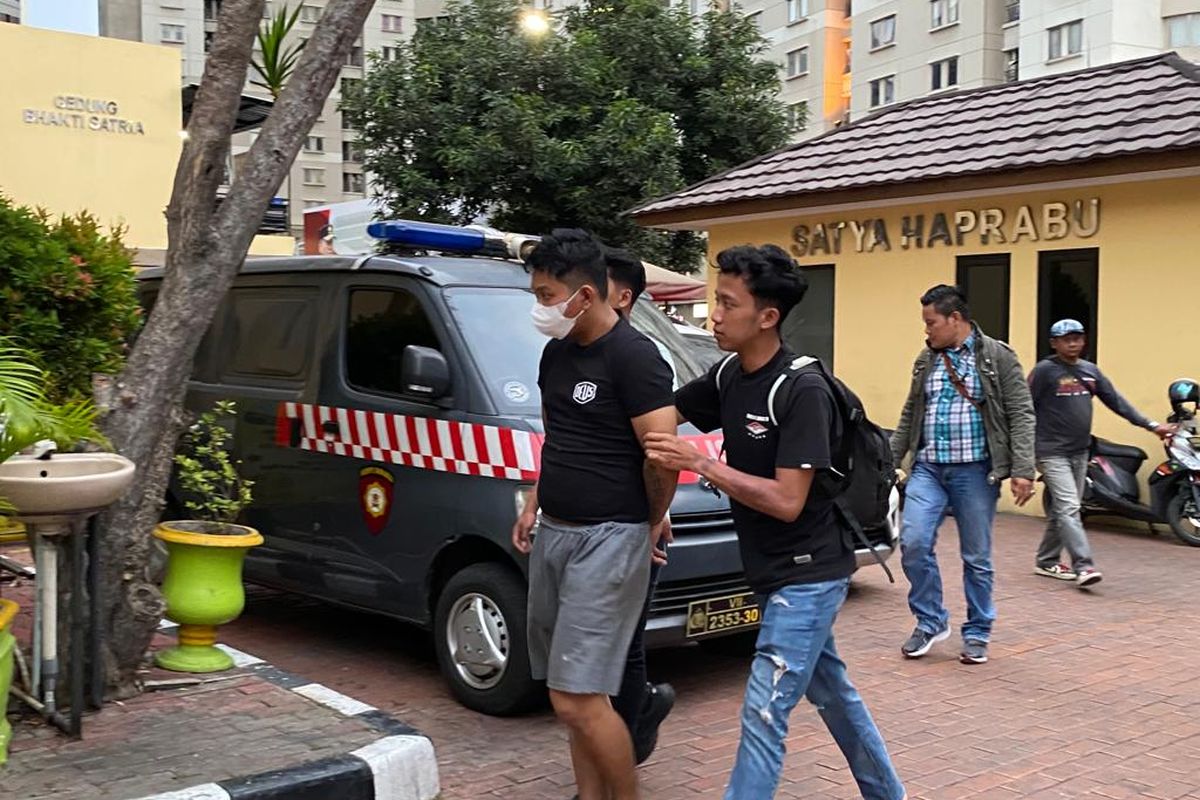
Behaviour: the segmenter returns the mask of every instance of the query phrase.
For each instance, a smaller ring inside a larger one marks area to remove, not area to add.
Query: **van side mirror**
[[[444,356],[437,349],[413,345],[404,347],[402,358],[401,379],[403,388],[406,393],[434,400],[444,397],[450,390],[450,377],[448,365]]]

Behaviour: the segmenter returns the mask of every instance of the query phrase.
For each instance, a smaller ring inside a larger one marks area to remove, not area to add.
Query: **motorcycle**
[[[1149,479],[1150,505],[1142,504],[1136,473],[1149,456],[1140,448],[1093,437],[1080,515],[1116,515],[1150,524],[1166,524],[1179,539],[1188,545],[1200,547],[1200,434],[1197,430],[1196,397],[1200,395],[1196,382],[1182,380],[1172,383],[1169,392],[1173,410],[1167,421],[1177,428],[1163,443],[1167,458],[1154,471]],[[1050,496],[1043,491],[1043,506],[1049,514]],[[1194,405],[1192,410],[1185,408],[1188,401]]]

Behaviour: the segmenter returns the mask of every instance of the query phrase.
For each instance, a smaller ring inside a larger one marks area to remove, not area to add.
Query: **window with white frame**
[[[931,0],[930,5],[931,23],[930,28],[935,29],[959,22],[959,0]]]
[[[935,91],[945,88],[957,86],[958,82],[958,57],[954,56],[931,63],[931,90]]]
[[[800,101],[789,104],[787,108],[788,121],[791,131],[797,131],[806,127],[808,123],[808,105],[807,101]]]
[[[305,185],[320,186],[325,186],[325,169],[305,168],[303,171],[303,182]]]
[[[1020,20],[1020,0],[1005,0],[1005,24],[1014,23]]]
[[[185,40],[185,29],[183,25],[173,24],[161,24],[160,28],[161,40],[164,43],[177,43],[182,44]]]
[[[347,54],[345,62],[345,65],[359,67],[363,66],[363,48],[359,45],[354,45]]]
[[[786,71],[787,77],[791,78],[806,75],[809,71],[809,67],[808,60],[809,52],[809,47],[803,47],[787,52]]]
[[[787,19],[788,23],[798,22],[808,17],[810,12],[810,0],[786,0]]]
[[[1200,13],[1190,13],[1167,17],[1166,19],[1169,47],[1200,47]]]
[[[1051,28],[1047,31],[1049,38],[1048,61],[1062,58],[1082,52],[1082,32],[1083,24],[1081,19]]]
[[[300,20],[306,23],[316,23],[320,18],[322,11],[321,7],[310,5],[301,5]]]
[[[361,163],[362,159],[362,150],[359,142],[348,140],[342,142],[342,153],[343,161],[354,163]]]
[[[306,138],[305,146],[304,149],[309,152],[324,152],[324,137],[311,135]]]
[[[402,32],[402,25],[403,19],[401,15],[383,14],[381,17],[381,31],[398,33]]]
[[[343,173],[343,193],[363,194],[365,187],[364,175],[360,173],[348,173]]]
[[[896,39],[896,15],[889,16],[870,22],[870,45],[872,50],[888,46],[894,44]]]
[[[400,48],[393,46],[383,46],[380,50],[380,56],[382,61],[395,61],[399,59]]]
[[[870,81],[870,105],[872,108],[894,103],[895,78],[894,74]]]

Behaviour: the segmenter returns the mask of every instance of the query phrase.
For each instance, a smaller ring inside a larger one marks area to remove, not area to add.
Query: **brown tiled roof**
[[[1169,53],[1146,58],[996,86],[922,98],[882,110],[853,123],[761,157],[631,210],[634,217],[713,205],[1061,165],[1107,158],[1200,147],[1200,66]]]

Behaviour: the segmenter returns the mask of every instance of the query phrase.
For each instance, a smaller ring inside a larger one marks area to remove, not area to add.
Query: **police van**
[[[219,400],[236,400],[235,456],[256,486],[244,521],[261,531],[266,542],[248,553],[244,572],[249,581],[404,620],[432,631],[440,668],[454,695],[467,707],[489,714],[515,714],[539,703],[545,690],[530,678],[526,641],[526,559],[511,546],[510,531],[538,476],[542,425],[536,372],[545,340],[530,324],[529,276],[518,257],[537,240],[427,223],[372,223],[372,233],[404,255],[287,257],[246,261],[198,350],[186,404],[199,411]],[[744,579],[727,499],[685,472],[671,509],[675,540],[651,604],[646,636],[648,646],[672,645],[738,634],[748,639],[759,620]],[[634,307],[631,323],[656,343],[681,386],[703,371],[671,322],[645,299]],[[721,438],[685,426],[680,432],[715,457],[721,452]],[[151,307],[162,278],[161,268],[140,273],[143,306]],[[889,555],[895,541],[880,541],[875,549]],[[874,561],[866,550],[859,562]]]

